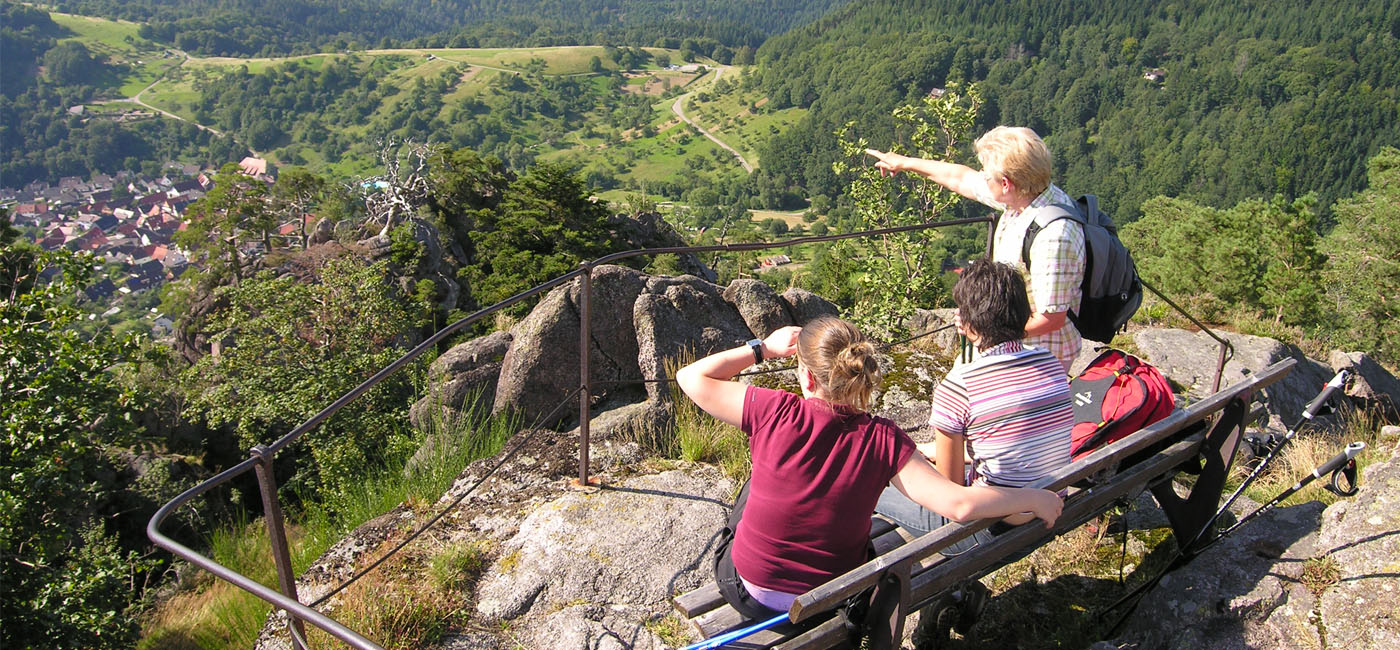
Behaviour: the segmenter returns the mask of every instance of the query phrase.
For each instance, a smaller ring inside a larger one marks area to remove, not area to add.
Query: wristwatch
[[[751,348],[754,356],[755,364],[762,363],[764,359],[762,346],[763,342],[761,339],[755,338],[747,341],[747,345]]]

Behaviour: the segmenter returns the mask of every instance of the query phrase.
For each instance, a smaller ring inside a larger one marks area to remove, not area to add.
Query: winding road
[[[136,93],[133,97],[93,102],[103,104],[128,103],[135,104],[167,117],[192,124],[199,129],[220,137],[224,134],[217,130],[199,123],[189,120],[142,101],[141,96],[161,81],[172,71],[184,65],[191,58],[183,51],[171,50],[178,53],[182,58],[179,63],[167,69],[159,76],[144,88]]]
[[[736,158],[747,173],[752,173],[755,168],[745,159],[741,153],[686,116],[683,111],[683,104],[694,92],[680,95],[671,106],[672,111],[684,122],[697,130],[707,138],[730,153]],[[714,80],[710,82],[712,84],[719,79],[725,68],[721,67],[715,67],[716,73]]]

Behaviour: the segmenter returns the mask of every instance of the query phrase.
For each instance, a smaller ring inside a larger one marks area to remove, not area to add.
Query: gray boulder
[[[1202,648],[1300,650],[1324,647],[1371,649],[1400,647],[1399,582],[1395,569],[1400,545],[1400,448],[1389,450],[1390,458],[1365,469],[1358,494],[1325,507],[1318,501],[1267,511],[1166,577],[1144,598],[1124,627],[1126,634],[1112,643],[1141,650]],[[1238,518],[1259,506],[1243,497],[1232,509]]]
[[[514,341],[503,362],[493,412],[513,411],[522,415],[527,425],[552,426],[572,416],[576,410],[567,406],[555,408],[580,385],[580,280],[553,290],[513,329]],[[605,265],[594,269],[591,285],[591,307],[592,323],[589,348],[590,377],[595,381],[636,381],[642,377],[637,365],[638,344],[633,325],[633,306],[646,284],[646,275],[624,267]],[[634,392],[640,398],[640,391],[624,386],[611,392]]]
[[[494,403],[496,386],[504,358],[511,345],[512,337],[509,332],[497,332],[456,345],[430,365],[427,394],[410,408],[410,422],[420,430],[430,430],[434,414],[450,420],[473,407],[468,401],[474,394],[479,404],[490,405]]]
[[[791,316],[794,324],[803,325],[821,316],[839,316],[839,310],[836,305],[816,294],[801,288],[790,287],[781,294],[781,299],[786,303],[788,312]]]
[[[324,217],[317,221],[308,237],[308,245],[322,244],[330,241],[334,239],[334,224],[327,218]]]
[[[626,242],[628,248],[635,250],[644,249],[686,247],[690,245],[680,233],[657,212],[650,212],[636,215],[616,214],[609,217],[609,227],[618,237]],[[683,274],[693,275],[714,283],[717,278],[715,272],[708,267],[693,253],[684,253],[676,255],[678,267]]]
[[[405,270],[408,274],[416,276],[425,276],[438,270],[443,260],[443,250],[438,231],[431,223],[419,218],[412,218],[405,222],[413,240],[421,250],[414,268]],[[393,251],[392,235],[376,235],[357,242],[367,248],[371,260],[376,260],[389,256]]]
[[[1243,380],[1247,374],[1259,371],[1286,358],[1296,359],[1297,364],[1289,374],[1263,392],[1272,427],[1290,427],[1297,424],[1306,405],[1334,373],[1324,365],[1307,357],[1295,347],[1268,338],[1232,333],[1218,333],[1234,346],[1234,355],[1225,365],[1221,386],[1227,386]],[[1206,334],[1176,329],[1144,329],[1134,334],[1134,342],[1142,358],[1161,370],[1168,379],[1184,387],[1191,397],[1202,397],[1209,394],[1219,354],[1218,344]]]
[[[415,217],[408,221],[413,239],[421,248],[421,252],[415,274],[422,275],[427,275],[440,269],[443,259],[443,250],[438,230],[430,223],[420,218]]]
[[[941,352],[951,359],[957,355],[959,350],[958,334],[955,328],[949,326],[954,323],[954,309],[948,308],[930,310],[917,308],[906,320],[904,324],[911,336],[938,330],[938,332],[921,339],[927,345]]]
[[[722,294],[725,300],[733,304],[755,337],[765,338],[771,333],[785,326],[793,325],[794,321],[787,305],[768,284],[760,280],[740,278],[732,281]]]
[[[1400,556],[1400,458],[1393,453],[1388,461],[1372,465],[1364,470],[1358,495],[1330,505],[1323,514],[1323,529],[1319,537],[1317,556],[1329,558],[1339,570],[1337,581],[1326,588],[1320,599],[1318,610],[1326,630],[1328,647],[1353,648],[1400,648],[1400,579],[1397,575],[1397,560]]]
[[[368,256],[372,260],[378,260],[387,256],[392,252],[391,247],[392,243],[388,235],[375,235],[359,240],[355,243],[364,248]]]
[[[1241,650],[1253,648],[1306,648],[1323,647],[1316,628],[1306,620],[1314,605],[1313,595],[1300,583],[1305,561],[1312,556],[1323,507],[1318,501],[1276,509],[1251,522],[1164,578],[1143,598],[1123,628],[1128,632],[1114,643],[1130,642],[1139,650],[1182,650],[1202,648]],[[1241,498],[1234,510],[1241,513],[1258,505]]]
[[[1353,368],[1354,374],[1346,392],[1349,397],[1360,400],[1368,406],[1378,408],[1393,418],[1400,414],[1400,380],[1366,354],[1359,352],[1343,352],[1333,350],[1329,358],[1329,363],[1335,372],[1343,368]]]
[[[709,551],[726,517],[733,484],[713,469],[697,469],[690,472],[677,470],[627,479],[597,493],[569,492],[532,510],[519,524],[517,534],[501,545],[500,554],[478,584],[476,612],[491,622],[526,618],[525,627],[561,625],[549,615],[579,603],[597,604],[580,608],[568,618],[577,621],[601,621],[610,613],[631,612],[623,626],[631,628],[666,611],[669,597],[693,589],[710,577]],[[536,647],[563,647],[550,644]]]
[[[740,345],[754,336],[737,309],[724,299],[718,286],[692,276],[679,276],[672,278],[652,278],[648,280],[645,292],[637,296],[633,309],[639,367],[643,378],[650,380],[668,379],[667,359],[673,363],[686,358],[700,358],[715,352]],[[669,389],[664,383],[652,382],[647,384],[648,399],[659,401],[669,400]]]

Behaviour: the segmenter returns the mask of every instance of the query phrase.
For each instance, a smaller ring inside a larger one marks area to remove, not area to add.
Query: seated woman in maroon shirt
[[[740,494],[716,555],[716,579],[729,604],[751,618],[767,618],[789,609],[795,597],[866,562],[870,518],[882,490],[890,484],[924,507],[958,522],[1029,512],[1051,525],[1063,507],[1059,496],[1046,490],[957,485],[940,475],[915,448],[914,442],[890,420],[864,412],[881,378],[874,347],[853,325],[835,318],[820,318],[803,327],[784,327],[762,341],[707,356],[680,370],[675,377],[683,391],[702,409],[722,421],[741,428],[749,438],[753,475]],[[787,357],[797,354],[801,395],[732,382],[732,378],[761,359]]]

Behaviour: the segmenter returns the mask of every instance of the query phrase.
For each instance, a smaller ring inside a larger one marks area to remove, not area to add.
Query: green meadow
[[[106,61],[110,71],[94,85],[114,96],[131,97],[180,63],[180,57],[162,46],[138,37],[139,24],[60,13],[50,13],[52,20],[71,34],[59,41],[77,41],[83,44],[96,59]]]
[[[643,68],[621,72],[602,46],[472,49],[401,49],[315,54],[281,58],[187,57],[171,48],[139,38],[136,24],[54,13],[54,20],[110,65],[111,78],[102,85],[109,99],[141,97],[142,102],[196,122],[203,89],[223,75],[240,69],[256,75],[294,63],[298,67],[318,71],[334,60],[349,58],[366,74],[374,74],[383,98],[357,122],[346,124],[309,112],[278,118],[288,140],[259,153],[282,167],[295,164],[338,179],[376,174],[375,143],[386,133],[400,132],[424,85],[434,89],[430,101],[436,127],[421,132],[422,141],[450,142],[451,132],[466,120],[496,120],[511,130],[497,134],[495,139],[526,150],[534,161],[567,165],[579,173],[612,180],[603,184],[610,199],[648,193],[658,199],[705,178],[713,182],[741,182],[744,172],[732,155],[677,118],[671,109],[678,96],[685,95],[685,113],[757,164],[761,141],[802,117],[803,110],[763,111],[763,98],[739,91],[742,70],[691,72],[661,69],[652,58]],[[529,102],[520,93],[548,77],[569,77],[588,99],[581,115],[573,108],[569,124],[525,110],[501,112],[502,102]],[[296,139],[294,133],[322,118],[351,148],[337,155]],[[645,47],[648,52],[681,64],[679,52]],[[119,112],[135,104],[103,104],[100,113]],[[522,74],[526,89],[506,78]],[[592,72],[594,58],[601,63],[604,73]],[[618,119],[618,110],[629,110],[629,118]],[[637,94],[649,99],[638,105]]]

